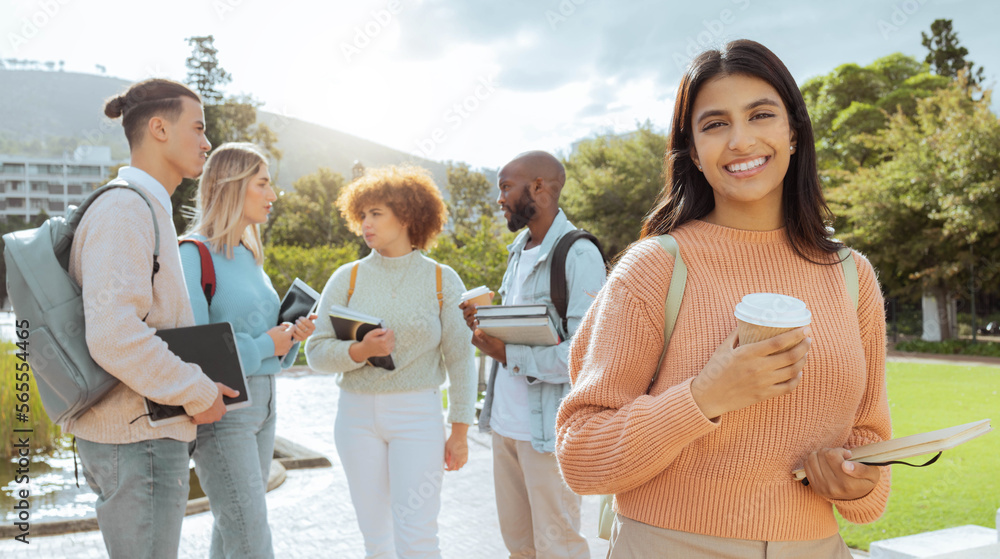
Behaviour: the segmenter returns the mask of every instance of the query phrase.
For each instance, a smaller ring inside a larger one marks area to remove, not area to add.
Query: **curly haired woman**
[[[362,236],[372,250],[369,256],[336,269],[324,288],[320,302],[321,311],[339,304],[383,319],[388,328],[371,330],[360,342],[338,340],[328,320],[320,320],[305,349],[310,367],[318,371],[339,373],[340,396],[335,427],[335,442],[343,464],[368,557],[440,557],[437,534],[442,469],[459,470],[468,459],[467,431],[475,416],[476,383],[470,334],[458,305],[465,286],[455,271],[421,254],[442,230],[448,215],[439,190],[425,170],[413,167],[372,169],[345,188],[337,204],[352,231]],[[448,379],[448,414],[452,434],[445,440],[440,386]],[[388,370],[368,364],[368,358],[391,355],[396,368]]]

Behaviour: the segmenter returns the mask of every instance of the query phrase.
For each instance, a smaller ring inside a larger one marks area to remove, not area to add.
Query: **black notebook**
[[[385,328],[383,320],[339,305],[334,305],[328,310],[333,329],[338,339],[346,341],[362,341],[365,335],[372,330],[379,328]],[[368,359],[368,363],[374,366],[390,370],[396,369],[391,354],[387,356],[376,356]]]
[[[234,398],[223,397],[227,410],[239,409],[250,405],[251,401],[232,326],[229,322],[159,330],[155,334],[166,342],[169,350],[186,362],[199,365],[204,373],[213,380],[239,391],[239,396]],[[175,406],[160,404],[144,398],[150,424],[155,427],[172,423],[190,420],[182,406]]]
[[[317,305],[321,295],[299,278],[295,278],[281,302],[279,310],[278,325],[286,322],[294,324],[300,317],[306,317],[312,313]]]

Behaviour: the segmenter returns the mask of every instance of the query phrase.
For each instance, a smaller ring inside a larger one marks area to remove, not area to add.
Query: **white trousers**
[[[335,428],[335,444],[347,478],[351,496],[365,544],[366,557],[371,559],[418,558],[440,558],[437,530],[444,457],[444,433],[442,399],[438,388],[413,392],[386,394],[360,394],[341,390]]]

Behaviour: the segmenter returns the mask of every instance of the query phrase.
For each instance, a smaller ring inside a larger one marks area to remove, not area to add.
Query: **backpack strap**
[[[351,270],[350,275],[350,280],[348,292],[347,297],[347,303],[349,303],[355,289],[357,275],[359,263],[355,263]]]
[[[650,382],[651,387],[657,378],[664,359],[680,308],[686,283],[687,269],[680,252],[679,246],[675,238],[668,234],[656,237],[661,247],[674,257],[674,265],[664,307],[664,341],[661,353],[656,369]]]
[[[149,208],[153,222],[154,232],[153,271],[151,277],[151,282],[155,284],[155,276],[160,267],[158,260],[160,239],[158,224],[153,206],[149,198],[143,190],[125,181],[115,180],[97,189],[86,198],[69,217],[67,224],[74,232],[86,211],[97,198],[110,190],[118,188],[126,188],[135,192],[143,199]]]
[[[436,283],[437,297],[439,304],[439,314],[443,307],[443,296],[442,285],[443,281],[442,274],[442,268],[440,264],[436,264]]]
[[[201,241],[194,239],[187,238],[179,241],[179,246],[188,243],[194,244],[199,251],[201,264],[201,285],[209,308],[216,289],[216,279],[213,261],[208,247]]]
[[[657,236],[657,240],[663,249],[674,257],[674,265],[668,290],[665,300],[664,317],[664,342],[659,360],[646,392],[652,387],[657,378],[664,359],[680,308],[686,283],[687,269],[682,259],[677,241],[670,234]],[[609,540],[612,533],[612,526],[615,516],[614,495],[601,495],[599,503],[598,536],[603,539]]]
[[[853,256],[853,252],[849,247],[844,247],[837,251],[844,273],[847,289],[856,309],[858,308],[859,300],[859,277],[857,267],[857,263]]]
[[[592,242],[601,254],[602,260],[607,261],[600,243],[594,235],[584,229],[575,229],[566,233],[556,244],[550,256],[550,295],[555,309],[562,322],[563,332],[569,334],[568,328],[567,309],[568,305],[566,272],[565,267],[566,258],[570,248],[577,240],[586,239]]]

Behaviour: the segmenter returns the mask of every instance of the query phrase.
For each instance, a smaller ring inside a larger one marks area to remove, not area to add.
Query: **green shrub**
[[[967,339],[954,339],[937,342],[930,342],[918,339],[898,343],[894,348],[900,351],[956,355],[969,355],[995,357],[1000,357],[1000,343],[990,342],[973,342]]]
[[[429,257],[454,269],[468,290],[483,284],[497,294],[506,269],[508,256],[507,245],[514,241],[515,235],[504,228],[493,217],[485,216],[480,219],[478,231],[472,235],[467,234],[447,235],[440,237],[436,246],[427,252]],[[495,297],[494,302],[499,304],[499,297]]]
[[[285,293],[294,279],[298,277],[318,291],[322,291],[328,280],[335,270],[342,265],[358,259],[359,255],[357,248],[353,245],[338,247],[330,246],[304,247],[281,245],[271,245],[265,249],[264,268],[280,298]]]
[[[15,433],[13,429],[30,429],[31,450],[35,453],[50,451],[58,447],[61,436],[61,429],[50,421],[48,416],[44,411],[32,371],[30,375],[27,402],[21,402],[17,396],[24,392],[18,389],[19,382],[16,375],[21,374],[16,370],[16,366],[25,362],[15,354],[20,351],[12,342],[2,341],[0,345],[0,408],[0,423],[5,431],[0,437],[0,457],[9,458],[14,456],[18,436],[24,437],[25,433]],[[22,422],[18,420],[16,407],[25,403],[28,405],[28,422]],[[32,351],[29,339],[28,352]]]

